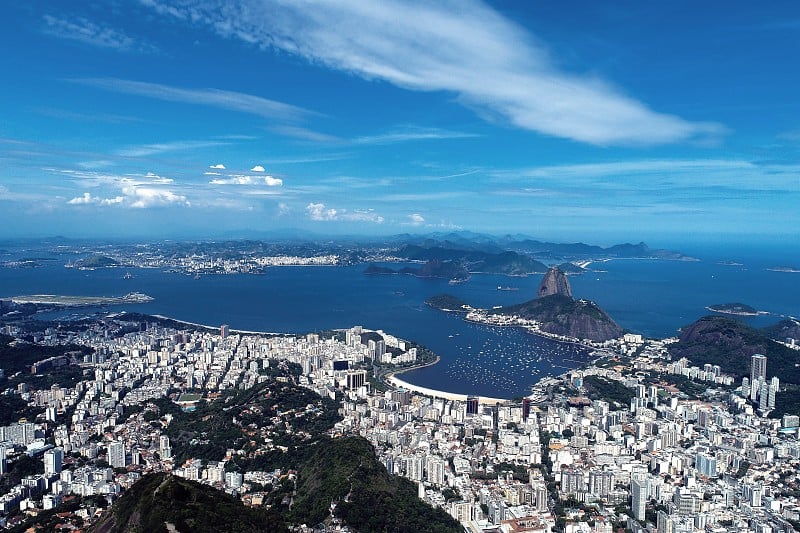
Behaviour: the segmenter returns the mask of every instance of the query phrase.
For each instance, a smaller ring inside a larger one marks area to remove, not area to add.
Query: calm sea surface
[[[350,267],[285,267],[269,269],[266,274],[193,277],[151,269],[130,269],[134,279],[123,279],[124,269],[85,271],[64,268],[62,259],[35,269],[0,268],[0,297],[40,293],[72,295],[117,296],[137,290],[156,298],[152,303],[112,308],[173,317],[182,320],[212,325],[226,323],[237,329],[299,333],[358,325],[382,330],[427,346],[443,357],[439,364],[405,374],[403,378],[418,385],[454,392],[506,398],[528,393],[530,386],[548,373],[557,374],[588,361],[586,349],[552,341],[512,328],[493,328],[465,323],[461,318],[428,308],[423,302],[429,296],[447,291],[480,308],[517,303],[534,297],[541,276],[518,278],[477,274],[469,282],[450,286],[446,281],[422,279],[402,275],[372,276],[362,275],[365,265]],[[590,265],[598,271],[570,278],[575,296],[594,300],[625,328],[652,337],[673,336],[679,328],[708,313],[706,305],[739,301],[776,315],[800,316],[800,273],[772,272],[766,267],[800,264],[799,258],[759,255],[751,258],[735,253],[696,262],[618,260]],[[744,319],[758,327],[777,321],[777,316]],[[719,260],[741,261],[741,266],[720,265]],[[515,291],[497,291],[498,286],[519,288]]]

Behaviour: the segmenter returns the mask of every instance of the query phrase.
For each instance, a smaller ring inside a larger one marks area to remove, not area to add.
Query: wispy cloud
[[[199,149],[226,145],[230,143],[218,141],[209,141],[187,140],[185,141],[176,141],[164,143],[158,143],[127,147],[116,151],[117,155],[125,157],[143,157],[170,152]]]
[[[112,78],[76,78],[69,81],[81,84],[115,92],[142,96],[166,101],[209,106],[246,113],[269,119],[278,119],[292,121],[300,120],[316,113],[299,107],[249,94],[212,88],[194,89],[183,88],[153,83]]]
[[[340,221],[363,222],[369,222],[379,224],[384,223],[384,218],[371,209],[365,210],[358,210],[348,211],[344,209],[341,210],[333,208],[329,208],[323,203],[315,203],[311,202],[306,207],[306,213],[308,218],[314,221]]]
[[[308,128],[297,126],[281,125],[270,128],[270,130],[285,136],[317,143],[337,143],[344,142],[339,137],[312,130]]]
[[[55,37],[76,41],[92,46],[126,52],[138,52],[149,53],[158,52],[157,48],[151,45],[137,40],[127,35],[123,32],[109,27],[100,25],[84,18],[61,18],[50,15],[44,15],[43,19],[45,24],[42,32]]]
[[[477,134],[431,128],[406,128],[408,129],[394,131],[383,134],[358,137],[352,140],[356,144],[367,144],[384,145],[416,141],[431,140],[456,139],[478,137]]]
[[[236,174],[232,174],[224,178],[221,177],[212,179],[209,183],[213,185],[265,185],[269,187],[279,187],[283,185],[283,180],[272,176],[257,176]]]
[[[448,0],[432,3],[419,0],[388,0],[380,2],[284,2],[277,0],[241,0],[234,2],[199,0],[188,6],[167,0],[145,0],[157,13],[207,26],[220,35],[264,48],[277,48],[333,69],[352,73],[368,80],[381,80],[415,91],[440,91],[456,95],[457,100],[487,118],[544,134],[600,145],[652,145],[685,141],[696,137],[719,136],[725,129],[717,124],[693,121],[656,111],[603,80],[593,76],[569,72],[559,66],[549,50],[530,33],[479,0]]]

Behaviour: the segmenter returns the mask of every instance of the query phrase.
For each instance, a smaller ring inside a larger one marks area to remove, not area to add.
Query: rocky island
[[[741,316],[756,316],[762,313],[756,309],[746,304],[740,303],[727,303],[723,304],[716,304],[708,306],[706,309],[718,313],[720,313]]]
[[[455,296],[447,295],[438,295],[427,300],[427,304],[440,310],[449,311],[467,312],[467,320],[493,325],[522,326],[533,332],[561,338],[601,342],[620,337],[624,331],[609,315],[593,302],[583,299],[574,300],[566,274],[556,267],[552,267],[545,275],[537,291],[537,298],[523,303],[489,310],[472,308]]]

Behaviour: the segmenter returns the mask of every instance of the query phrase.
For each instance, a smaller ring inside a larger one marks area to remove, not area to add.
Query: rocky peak
[[[551,267],[547,272],[539,286],[537,296],[540,298],[553,295],[559,295],[572,298],[572,291],[568,280],[566,274],[556,267]]]

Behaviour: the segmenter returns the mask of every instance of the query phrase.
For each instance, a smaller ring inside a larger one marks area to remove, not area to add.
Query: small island
[[[769,271],[779,272],[792,273],[800,273],[800,268],[789,266],[776,266],[774,267],[770,267],[766,269]]]
[[[471,277],[466,268],[460,262],[448,260],[444,261],[434,259],[428,261],[419,268],[405,267],[396,270],[388,267],[384,267],[371,264],[365,269],[363,273],[369,275],[406,274],[422,278],[434,278],[447,279],[453,282],[461,282],[466,281]]]
[[[119,262],[113,258],[101,255],[94,255],[79,260],[69,264],[65,265],[68,268],[77,268],[83,270],[93,270],[99,268],[111,268],[121,266]]]
[[[740,303],[726,303],[724,304],[716,304],[705,307],[709,310],[718,313],[741,316],[756,316],[760,314],[765,314],[746,304]]]
[[[449,312],[466,313],[472,309],[466,302],[455,296],[448,294],[440,294],[431,297],[425,300],[426,304],[438,310]]]

